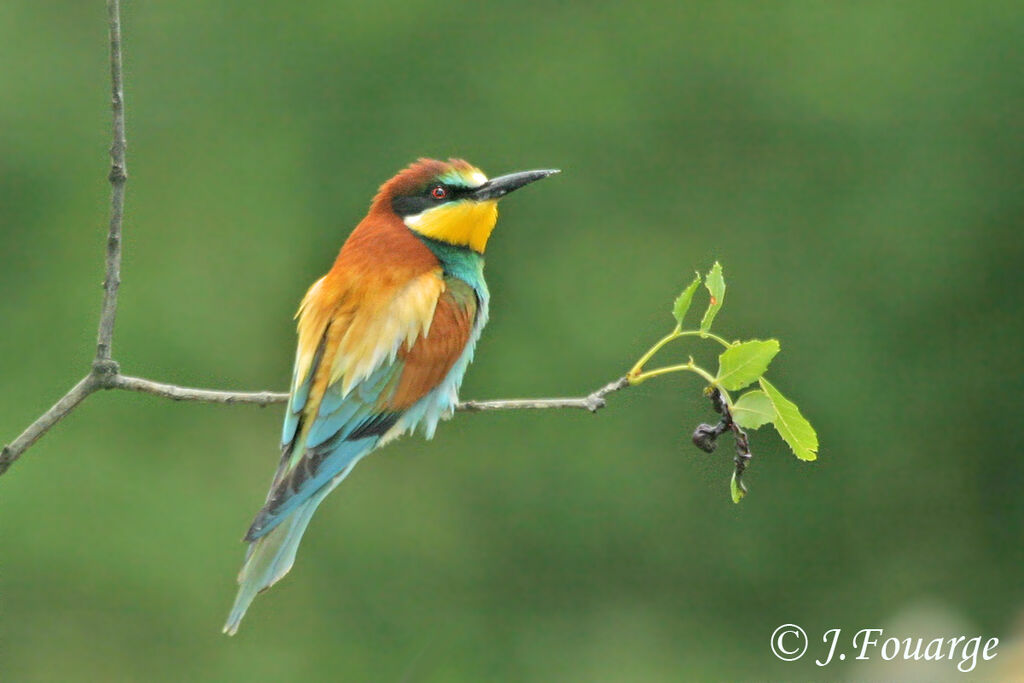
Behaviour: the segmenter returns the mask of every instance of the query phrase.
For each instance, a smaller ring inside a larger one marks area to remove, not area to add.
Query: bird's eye
[[[444,187],[439,185],[432,188],[431,195],[434,199],[441,200],[445,199],[448,195],[448,190]]]

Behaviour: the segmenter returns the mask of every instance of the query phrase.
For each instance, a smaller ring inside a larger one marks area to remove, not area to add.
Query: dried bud
[[[717,428],[707,424],[702,423],[697,427],[692,436],[692,440],[695,446],[708,453],[713,453],[717,445],[717,438],[720,433]]]

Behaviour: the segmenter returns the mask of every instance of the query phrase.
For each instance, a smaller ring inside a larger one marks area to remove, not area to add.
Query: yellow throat
[[[495,226],[498,213],[496,200],[479,201],[463,200],[438,206],[404,218],[405,224],[411,229],[425,237],[461,247],[467,247],[483,255],[488,240]]]

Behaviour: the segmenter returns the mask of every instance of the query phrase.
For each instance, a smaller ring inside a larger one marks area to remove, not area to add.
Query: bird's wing
[[[460,280],[443,279],[439,270],[417,277],[401,288],[374,299],[348,293],[325,305],[324,281],[314,284],[300,309],[299,342],[291,393],[283,431],[283,454],[267,500],[245,538],[250,541],[261,538],[310,497],[346,475],[359,459],[371,451],[408,409],[440,384],[466,348],[477,314],[477,298],[472,289]]]

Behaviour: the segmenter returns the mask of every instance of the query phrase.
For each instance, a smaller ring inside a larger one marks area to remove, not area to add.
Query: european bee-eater
[[[240,587],[224,631],[233,635],[254,597],[283,577],[292,567],[299,542],[318,504],[349,474],[360,459],[391,440],[418,427],[431,439],[439,420],[453,413],[459,388],[488,315],[489,294],[483,275],[484,251],[497,219],[497,201],[506,194],[558,171],[534,170],[489,178],[464,160],[418,160],[381,186],[367,214],[346,240],[331,270],[311,286],[298,309],[298,345],[282,437],[282,456],[265,502],[243,539],[250,544],[238,578]]]

